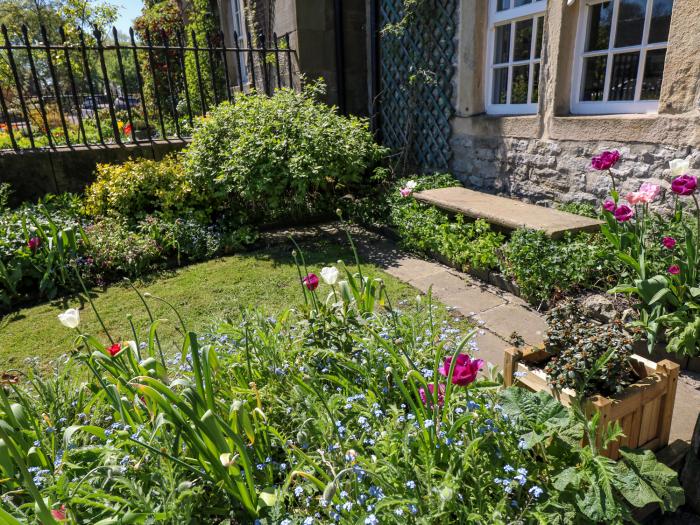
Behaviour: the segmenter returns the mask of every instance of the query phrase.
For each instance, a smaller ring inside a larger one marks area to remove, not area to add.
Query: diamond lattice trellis
[[[381,125],[384,144],[392,149],[405,151],[406,164],[412,168],[427,170],[446,170],[451,156],[450,139],[451,129],[449,121],[453,113],[452,98],[452,78],[454,70],[456,19],[458,0],[419,0],[416,11],[410,14],[398,35],[391,33],[383,35],[380,41],[381,89]],[[404,0],[380,0],[380,19],[382,27],[400,22],[404,16]]]

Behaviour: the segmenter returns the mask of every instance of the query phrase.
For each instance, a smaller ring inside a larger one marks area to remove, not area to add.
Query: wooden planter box
[[[608,423],[619,422],[625,436],[610,445],[603,454],[613,459],[618,459],[620,447],[649,449],[653,451],[659,450],[668,444],[680,365],[669,360],[664,360],[656,363],[637,355],[632,355],[632,365],[640,379],[622,392],[611,397],[595,395],[588,399],[588,410],[601,412],[601,426]],[[509,348],[505,350],[504,365],[504,386],[519,385],[536,392],[544,390],[556,398],[565,406],[569,406],[576,393],[569,389],[553,389],[549,384],[549,379],[541,367],[552,356],[542,348]]]

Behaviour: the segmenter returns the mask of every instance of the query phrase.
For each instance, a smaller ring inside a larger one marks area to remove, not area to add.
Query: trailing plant
[[[591,320],[582,314],[580,308],[572,301],[557,306],[548,312],[546,319],[549,326],[544,343],[545,350],[552,354],[544,369],[551,381],[552,386],[559,389],[568,388],[587,396],[596,393],[608,396],[621,392],[636,380],[629,358],[633,352],[632,348],[633,338],[625,332],[623,324],[619,319],[604,325]],[[613,358],[609,359],[602,367],[596,368],[597,361],[609,352],[613,352]]]

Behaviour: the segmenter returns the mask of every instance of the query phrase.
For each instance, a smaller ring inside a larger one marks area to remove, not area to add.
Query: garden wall
[[[182,149],[189,142],[182,140],[169,140],[142,144],[136,144],[93,146],[60,147],[54,150],[0,151],[0,182],[10,183],[12,188],[12,205],[27,200],[34,200],[48,193],[71,192],[80,192],[93,181],[95,168],[98,163],[121,163],[133,158],[148,158],[159,160],[169,153]]]
[[[622,155],[622,160],[614,172],[622,194],[637,190],[642,181],[650,181],[658,184],[671,179],[669,160],[690,157],[691,168],[700,169],[700,149],[687,146],[674,146],[650,143],[630,144],[605,141],[562,141],[508,137],[484,137],[465,135],[453,136],[452,145],[454,156],[451,168],[464,184],[475,189],[515,196],[533,203],[546,204],[553,202],[585,202],[597,205],[610,194],[610,178],[606,172],[593,171],[590,167],[590,158],[604,149],[618,148]]]

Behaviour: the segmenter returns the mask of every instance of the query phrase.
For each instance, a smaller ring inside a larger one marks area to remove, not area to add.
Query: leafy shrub
[[[497,267],[498,263],[497,251],[504,241],[504,236],[491,230],[489,224],[483,220],[468,222],[461,214],[454,217],[434,207],[420,202],[409,196],[403,197],[398,189],[406,186],[410,179],[401,179],[395,184],[388,197],[390,211],[389,222],[397,231],[404,246],[409,249],[428,254],[440,254],[459,266],[478,269],[491,269]],[[416,184],[415,191],[454,186],[459,186],[459,182],[448,174],[436,174],[413,179]]]
[[[197,127],[185,157],[187,179],[193,194],[198,196],[202,205],[206,205],[238,215],[241,224],[334,209],[333,197],[361,182],[363,175],[384,154],[384,149],[376,145],[365,120],[339,115],[334,108],[315,102],[321,88],[316,84],[299,93],[285,89],[277,91],[273,98],[253,94],[238,96],[235,104],[224,103],[213,110]]]
[[[570,213],[587,217],[594,218],[600,218],[601,214],[599,210],[594,206],[587,203],[572,202],[566,203],[557,204],[557,209]]]
[[[664,510],[675,510],[684,500],[675,472],[656,461],[651,451],[625,451],[618,463],[600,455],[596,438],[597,420],[587,421],[581,406],[566,409],[544,391],[536,394],[517,388],[502,390],[497,382],[454,373],[468,358],[452,359],[472,345],[471,336],[441,317],[429,298],[390,312],[377,309],[381,303],[390,305],[382,281],[340,265],[341,281],[304,291],[307,307],[272,318],[257,310],[244,310],[240,321],[222,323],[210,333],[187,332],[184,320],[182,354],[168,359],[158,352],[158,320],[140,335],[132,323],[121,332],[132,334],[136,341],[122,341],[108,334],[79,336],[67,369],[45,380],[39,377],[0,389],[0,469],[3,510],[21,521],[50,523],[52,509],[77,523],[111,522],[127,517],[137,522],[154,517],[166,523],[330,523],[337,520],[346,523],[623,523],[632,509],[655,501]],[[611,437],[619,437],[619,427],[603,433],[602,449]]]
[[[122,164],[97,164],[96,181],[85,190],[85,209],[87,213],[96,216],[119,216],[135,222],[155,212],[160,212],[169,217],[173,217],[182,212],[194,208],[199,199],[194,198],[185,179],[181,155],[170,155],[160,161],[141,159],[129,161]],[[206,218],[206,207],[199,211]]]
[[[514,279],[524,297],[533,302],[547,302],[556,294],[569,293],[578,289],[607,289],[615,279],[615,274],[620,265],[615,259],[601,236],[596,234],[566,235],[562,240],[552,240],[544,232],[522,229],[514,232],[502,249],[501,270],[505,275]]]
[[[85,232],[89,240],[89,246],[80,262],[85,274],[101,282],[113,281],[120,276],[136,277],[145,273],[155,265],[160,259],[162,248],[150,237],[137,232],[131,231],[125,221],[117,219],[104,218],[85,228]]]
[[[581,314],[580,309],[575,303],[569,302],[551,310],[547,316],[548,330],[545,340],[545,349],[554,356],[547,364],[545,370],[552,380],[552,386],[560,389],[569,388],[587,395],[598,393],[609,396],[621,392],[634,381],[634,375],[629,359],[632,354],[632,338],[625,332],[623,324],[619,320],[602,326]],[[605,365],[599,371],[595,366],[598,361],[605,357]]]

